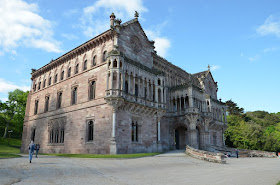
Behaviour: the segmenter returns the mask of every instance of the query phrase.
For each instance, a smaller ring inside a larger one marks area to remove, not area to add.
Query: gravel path
[[[24,184],[34,184],[38,185],[53,184],[73,184],[82,185],[86,184],[109,185],[119,185],[150,184],[154,185],[161,184],[174,184],[178,185],[182,184],[197,185],[201,184],[226,185],[230,184],[235,185],[275,185],[280,179],[280,158],[268,159],[270,158],[231,158],[227,159],[227,164],[218,164],[202,161],[188,157],[183,154],[177,154],[171,153],[171,154],[132,159],[88,159],[68,158],[48,156],[39,156],[39,158],[33,158],[31,165],[26,154],[22,158],[4,159],[0,159],[0,184],[15,184],[19,185]]]

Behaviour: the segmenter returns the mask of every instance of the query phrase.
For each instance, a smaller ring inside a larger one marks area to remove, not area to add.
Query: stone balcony
[[[114,98],[121,98],[128,102],[135,103],[145,106],[152,107],[150,108],[162,109],[166,109],[166,104],[164,103],[160,103],[146,99],[142,97],[129,94],[128,94],[121,90],[117,89],[109,89],[111,90],[106,90],[106,94],[105,99]]]

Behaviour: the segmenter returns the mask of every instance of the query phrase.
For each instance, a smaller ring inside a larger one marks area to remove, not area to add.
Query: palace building
[[[135,18],[122,24],[120,19],[116,19],[113,13],[110,17],[110,28],[104,32],[56,59],[51,61],[39,69],[32,69],[32,85],[27,102],[23,131],[21,152],[27,152],[31,140],[41,145],[40,151],[44,153],[85,153],[110,154],[152,152],[174,149],[185,149],[187,145],[200,149],[208,150],[212,147],[224,147],[223,133],[227,126],[226,113],[226,105],[217,98],[217,85],[210,71],[210,67],[205,71],[193,74],[187,72],[161,57],[155,51],[154,42],[148,39],[138,20],[138,15],[136,11]]]

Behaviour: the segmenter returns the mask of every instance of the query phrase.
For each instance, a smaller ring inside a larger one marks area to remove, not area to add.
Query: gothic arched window
[[[92,66],[96,66],[96,55],[93,57]]]
[[[65,79],[64,78],[64,71],[62,71],[61,74],[61,80]]]
[[[104,51],[103,54],[103,62],[105,62],[107,57],[107,51]]]
[[[96,84],[96,82],[95,81],[91,81],[89,87],[89,98],[90,100],[95,99]]]
[[[86,61],[85,59],[84,64],[83,70],[87,70],[87,59]]]
[[[75,74],[77,74],[79,70],[79,64],[76,64],[75,70]]]
[[[68,77],[72,76],[71,75],[71,67],[69,67],[68,72]]]
[[[77,87],[74,87],[72,90],[72,105],[76,104],[77,102]]]

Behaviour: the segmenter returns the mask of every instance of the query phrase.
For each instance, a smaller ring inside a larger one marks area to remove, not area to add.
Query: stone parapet
[[[216,153],[200,150],[193,148],[187,145],[186,148],[186,154],[188,154],[190,156],[198,159],[207,161],[212,162],[224,164],[226,163],[226,161],[223,154],[221,153]]]

